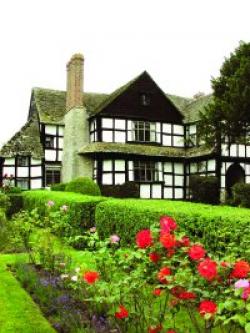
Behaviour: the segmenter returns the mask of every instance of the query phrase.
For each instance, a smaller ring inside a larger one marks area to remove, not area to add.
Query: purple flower
[[[111,235],[110,238],[110,242],[113,243],[118,243],[120,241],[120,237],[118,235],[114,234],[115,235]]]
[[[249,288],[250,286],[250,284],[248,280],[244,279],[241,279],[236,282],[235,283],[235,287],[236,289],[243,288]]]
[[[47,202],[47,205],[49,208],[55,205],[54,201],[50,200]]]

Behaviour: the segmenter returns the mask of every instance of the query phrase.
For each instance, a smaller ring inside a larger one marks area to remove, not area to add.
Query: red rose
[[[154,294],[152,295],[159,296],[160,296],[162,292],[162,289],[157,288],[155,289],[154,289],[152,293]]]
[[[152,262],[157,263],[160,259],[160,255],[159,254],[155,252],[151,252],[149,255],[149,258]]]
[[[163,246],[164,247],[168,249],[169,249],[175,246],[176,245],[176,241],[175,236],[169,233],[165,232],[163,232],[160,237],[160,241]]]
[[[115,317],[119,319],[127,318],[129,313],[128,314],[128,310],[122,305],[119,305],[119,311],[115,312]]]
[[[249,272],[250,272],[250,266],[248,262],[242,260],[237,262],[234,265],[233,270],[231,274],[232,277],[235,278],[245,278],[247,277]]]
[[[209,301],[202,301],[199,305],[199,312],[203,317],[205,314],[209,314],[214,315],[217,311],[217,306],[214,302],[207,300]]]
[[[160,324],[156,326],[150,326],[148,329],[148,333],[157,333],[161,331],[162,329],[162,325]]]
[[[166,284],[168,282],[166,278],[166,276],[172,275],[171,274],[171,270],[167,267],[163,267],[158,273],[157,275],[158,279],[161,283]]]
[[[216,277],[217,273],[217,264],[216,262],[211,260],[212,259],[206,259],[201,262],[200,262],[198,266],[198,270],[199,274],[207,280],[210,281],[214,279]]]
[[[88,284],[92,284],[96,282],[99,278],[99,273],[94,271],[89,271],[85,273],[84,272],[83,278]]]
[[[227,268],[230,267],[230,264],[227,262],[224,261],[220,263],[221,267]]]
[[[204,258],[204,257],[206,253],[206,252],[202,246],[200,245],[194,245],[189,249],[188,253],[189,257],[193,260],[198,260]]]
[[[161,230],[165,232],[169,232],[176,229],[177,227],[177,225],[175,221],[170,217],[166,216],[162,216],[160,219],[160,226]]]
[[[166,256],[169,258],[170,258],[175,254],[175,250],[172,248],[168,249],[167,250]]]
[[[191,300],[196,298],[196,294],[191,292],[185,291],[183,292],[181,292],[178,297],[180,298],[178,299],[187,300]]]
[[[189,237],[185,236],[183,236],[180,241],[181,246],[186,247],[190,246],[190,241]]]
[[[171,289],[170,291],[172,295],[178,298],[180,294],[184,292],[186,290],[182,287],[180,286],[176,286],[172,288]]]
[[[147,248],[151,246],[153,242],[151,231],[148,229],[144,229],[137,233],[136,238],[136,243],[139,248]]]

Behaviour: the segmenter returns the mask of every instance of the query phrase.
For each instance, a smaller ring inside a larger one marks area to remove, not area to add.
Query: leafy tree
[[[245,140],[244,135],[249,130],[250,124],[250,43],[241,42],[234,52],[235,53],[231,53],[230,57],[226,58],[220,70],[220,77],[212,79],[213,97],[213,102],[208,105],[203,113],[200,113],[201,118],[200,129],[200,136],[204,139],[206,144],[210,146],[215,145],[220,146],[220,140],[224,141],[225,137],[229,139],[229,143],[242,142]]]

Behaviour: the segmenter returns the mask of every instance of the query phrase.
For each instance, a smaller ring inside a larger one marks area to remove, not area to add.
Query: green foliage
[[[214,176],[202,176],[194,175],[190,177],[190,188],[192,199],[192,201],[210,204],[218,204],[219,202],[219,185],[218,178]]]
[[[8,209],[8,208],[10,205],[9,199],[7,195],[3,193],[0,192],[0,208],[5,210]]]
[[[147,200],[123,200],[114,199],[101,203],[97,206],[96,213],[96,226],[101,238],[104,238],[112,234],[120,235],[122,244],[126,246],[134,241],[136,233],[142,229],[148,228],[154,223],[158,221],[160,216],[168,215],[176,219],[180,229],[185,232],[195,240],[203,243],[210,252],[215,253],[219,256],[223,256],[227,254],[237,254],[247,258],[250,254],[249,244],[250,232],[250,217],[249,210],[241,208],[222,206],[214,206],[177,201]]]
[[[50,189],[53,191],[65,191],[65,186],[66,188],[67,183],[59,183],[51,185]]]
[[[241,42],[238,48],[225,61],[220,70],[220,75],[217,79],[212,79],[213,97],[213,101],[201,116],[200,131],[206,142],[209,144],[219,143],[217,134],[220,133],[222,138],[228,137],[231,142],[240,142],[243,140],[242,135],[250,124],[250,115],[249,111],[250,107],[250,43]]]
[[[83,194],[87,195],[96,196],[100,196],[101,194],[101,192],[99,186],[89,177],[80,177],[78,178],[77,178],[68,183],[65,188],[65,191],[70,192],[74,192]]]
[[[140,195],[139,190],[139,186],[137,183],[133,182],[125,182],[124,184],[120,185],[102,185],[101,188],[102,195],[107,196],[109,196],[119,198],[139,198]]]
[[[238,205],[242,207],[249,208],[250,208],[250,184],[240,183],[238,183],[234,185],[232,189],[233,197],[233,201],[235,205]]]
[[[21,193],[8,193],[8,196],[10,201],[10,205],[7,210],[7,214],[8,218],[17,213],[21,211],[23,207],[23,197]]]
[[[61,237],[68,238],[69,241],[75,242],[73,238],[70,238],[82,234],[87,229],[93,226],[96,206],[100,202],[106,200],[104,197],[91,196],[87,196],[75,193],[50,191],[28,191],[23,194],[24,200],[24,208],[30,211],[36,208],[42,222],[42,227],[46,227],[49,226],[55,234]],[[48,207],[48,203],[53,205]]]
[[[0,323],[0,332],[3,333],[7,332],[44,333],[55,333],[55,331],[48,322],[42,315],[40,310],[30,297],[21,286],[10,271],[6,269],[4,262],[5,256],[1,256],[0,265],[0,298],[1,302]],[[11,262],[14,258],[15,261],[15,256],[11,256]]]
[[[8,191],[8,194],[18,194],[19,192],[19,195],[22,191],[23,190],[19,187],[10,187]]]

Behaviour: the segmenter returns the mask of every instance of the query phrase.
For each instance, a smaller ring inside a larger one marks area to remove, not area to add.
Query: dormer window
[[[142,93],[140,97],[141,97],[140,99],[141,105],[146,106],[148,106],[150,103],[150,96],[148,94]]]

